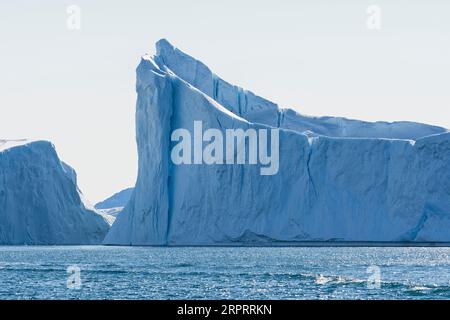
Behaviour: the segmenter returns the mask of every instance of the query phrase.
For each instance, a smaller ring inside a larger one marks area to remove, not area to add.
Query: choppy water
[[[145,247],[70,246],[66,247],[0,247],[0,299],[218,299],[432,299],[450,299],[450,248],[256,248],[238,247],[234,248],[180,247],[175,248]],[[76,273],[67,273],[68,266],[80,267],[81,288],[77,289]],[[376,276],[380,270],[380,282]]]

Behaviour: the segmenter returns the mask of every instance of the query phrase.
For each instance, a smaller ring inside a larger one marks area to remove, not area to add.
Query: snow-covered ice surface
[[[114,208],[100,209],[96,209],[101,213],[106,215],[112,217],[112,221],[111,219],[110,221],[114,222],[118,214],[122,211],[124,207],[112,207]]]
[[[229,84],[215,75],[203,64],[170,45],[166,40],[157,42],[157,53],[154,57],[144,56],[137,70],[137,93],[136,128],[139,162],[137,183],[129,203],[118,217],[105,239],[105,244],[140,245],[190,245],[295,243],[301,241],[416,241],[421,242],[450,241],[450,133],[444,128],[409,122],[366,122],[341,118],[304,116],[288,109],[280,109],[277,105],[250,92]],[[177,128],[186,128],[192,132],[193,121],[202,121],[204,128],[217,128],[223,132],[228,128],[280,128],[280,165],[278,174],[271,176],[260,176],[260,165],[173,165],[169,156],[171,147],[170,133]]]
[[[37,140],[25,139],[20,139],[12,140],[0,139],[0,152],[2,152],[13,147],[22,146],[36,141]]]
[[[109,228],[108,224],[104,216],[97,213],[93,207],[86,201],[77,186],[76,173],[71,167],[60,160],[53,145],[49,142],[45,141],[13,140],[0,140],[0,244],[94,244],[101,243]]]

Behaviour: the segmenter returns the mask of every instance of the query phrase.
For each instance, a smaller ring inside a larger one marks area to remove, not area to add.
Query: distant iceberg
[[[47,245],[86,244],[100,244],[110,228],[106,218],[96,212],[94,208],[89,205],[78,188],[76,173],[71,167],[60,160],[53,145],[49,142],[45,141],[11,140],[0,140],[0,244],[4,245],[35,244]]]
[[[144,56],[137,69],[137,85],[136,130],[139,161],[137,182],[130,200],[105,238],[104,244],[137,245],[197,245],[294,243],[300,241],[450,241],[450,134],[446,128],[410,122],[367,122],[334,117],[313,117],[302,115],[290,109],[282,109],[275,104],[246,90],[228,83],[217,76],[205,65],[174,47],[164,39],[156,44],[156,56]],[[224,131],[229,128],[279,129],[279,172],[272,176],[260,176],[260,165],[175,165],[169,155],[172,148],[171,133],[178,128],[192,130],[194,121],[200,121],[207,127]]]
[[[116,207],[124,207],[128,202],[130,198],[134,188],[130,187],[132,188],[127,188],[119,192],[118,192],[104,200],[96,204],[95,207],[97,209],[108,209]]]
[[[96,204],[95,207],[98,211],[107,216],[113,221],[115,220],[117,216],[123,209],[128,202],[130,198],[134,188],[130,187],[132,188],[127,188],[119,192],[118,192],[104,200]]]

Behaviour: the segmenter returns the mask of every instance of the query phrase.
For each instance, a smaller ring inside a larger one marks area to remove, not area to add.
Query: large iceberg
[[[136,135],[139,160],[136,186],[128,204],[119,216],[105,239],[104,244],[139,245],[207,245],[292,243],[307,241],[400,241],[432,242],[450,241],[450,133],[444,128],[410,122],[366,122],[334,117],[311,117],[302,115],[292,110],[279,108],[276,104],[221,79],[205,65],[174,47],[164,39],[156,44],[156,56],[144,55],[137,69]],[[175,164],[170,155],[175,143],[171,139],[172,133],[181,127],[193,133],[195,122],[201,122],[205,128],[215,128],[224,133],[228,129],[279,129],[279,168],[276,175],[260,175],[261,165]]]
[[[23,244],[61,245],[72,244],[96,244],[101,243],[109,229],[109,225],[105,217],[97,213],[84,198],[77,186],[77,177],[75,172],[71,167],[60,160],[53,145],[49,142],[45,141],[11,140],[0,140],[0,244],[16,245]]]

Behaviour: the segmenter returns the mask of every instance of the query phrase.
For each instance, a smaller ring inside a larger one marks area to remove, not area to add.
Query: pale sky
[[[134,185],[137,168],[134,122],[135,102],[135,69],[143,53],[154,53],[154,42],[165,37],[176,46],[204,62],[221,77],[263,96],[285,107],[290,107],[304,114],[341,116],[372,121],[379,120],[409,120],[450,127],[450,0],[385,0],[373,1],[357,0],[263,1],[259,0],[85,1],[31,1],[0,1],[0,139],[33,138],[50,140],[55,144],[61,159],[74,167],[78,174],[80,188],[92,204],[126,187]],[[369,30],[366,25],[368,16],[366,12],[369,5],[377,5],[381,10],[381,30]],[[66,8],[76,4],[81,10],[80,30],[68,30]]]

